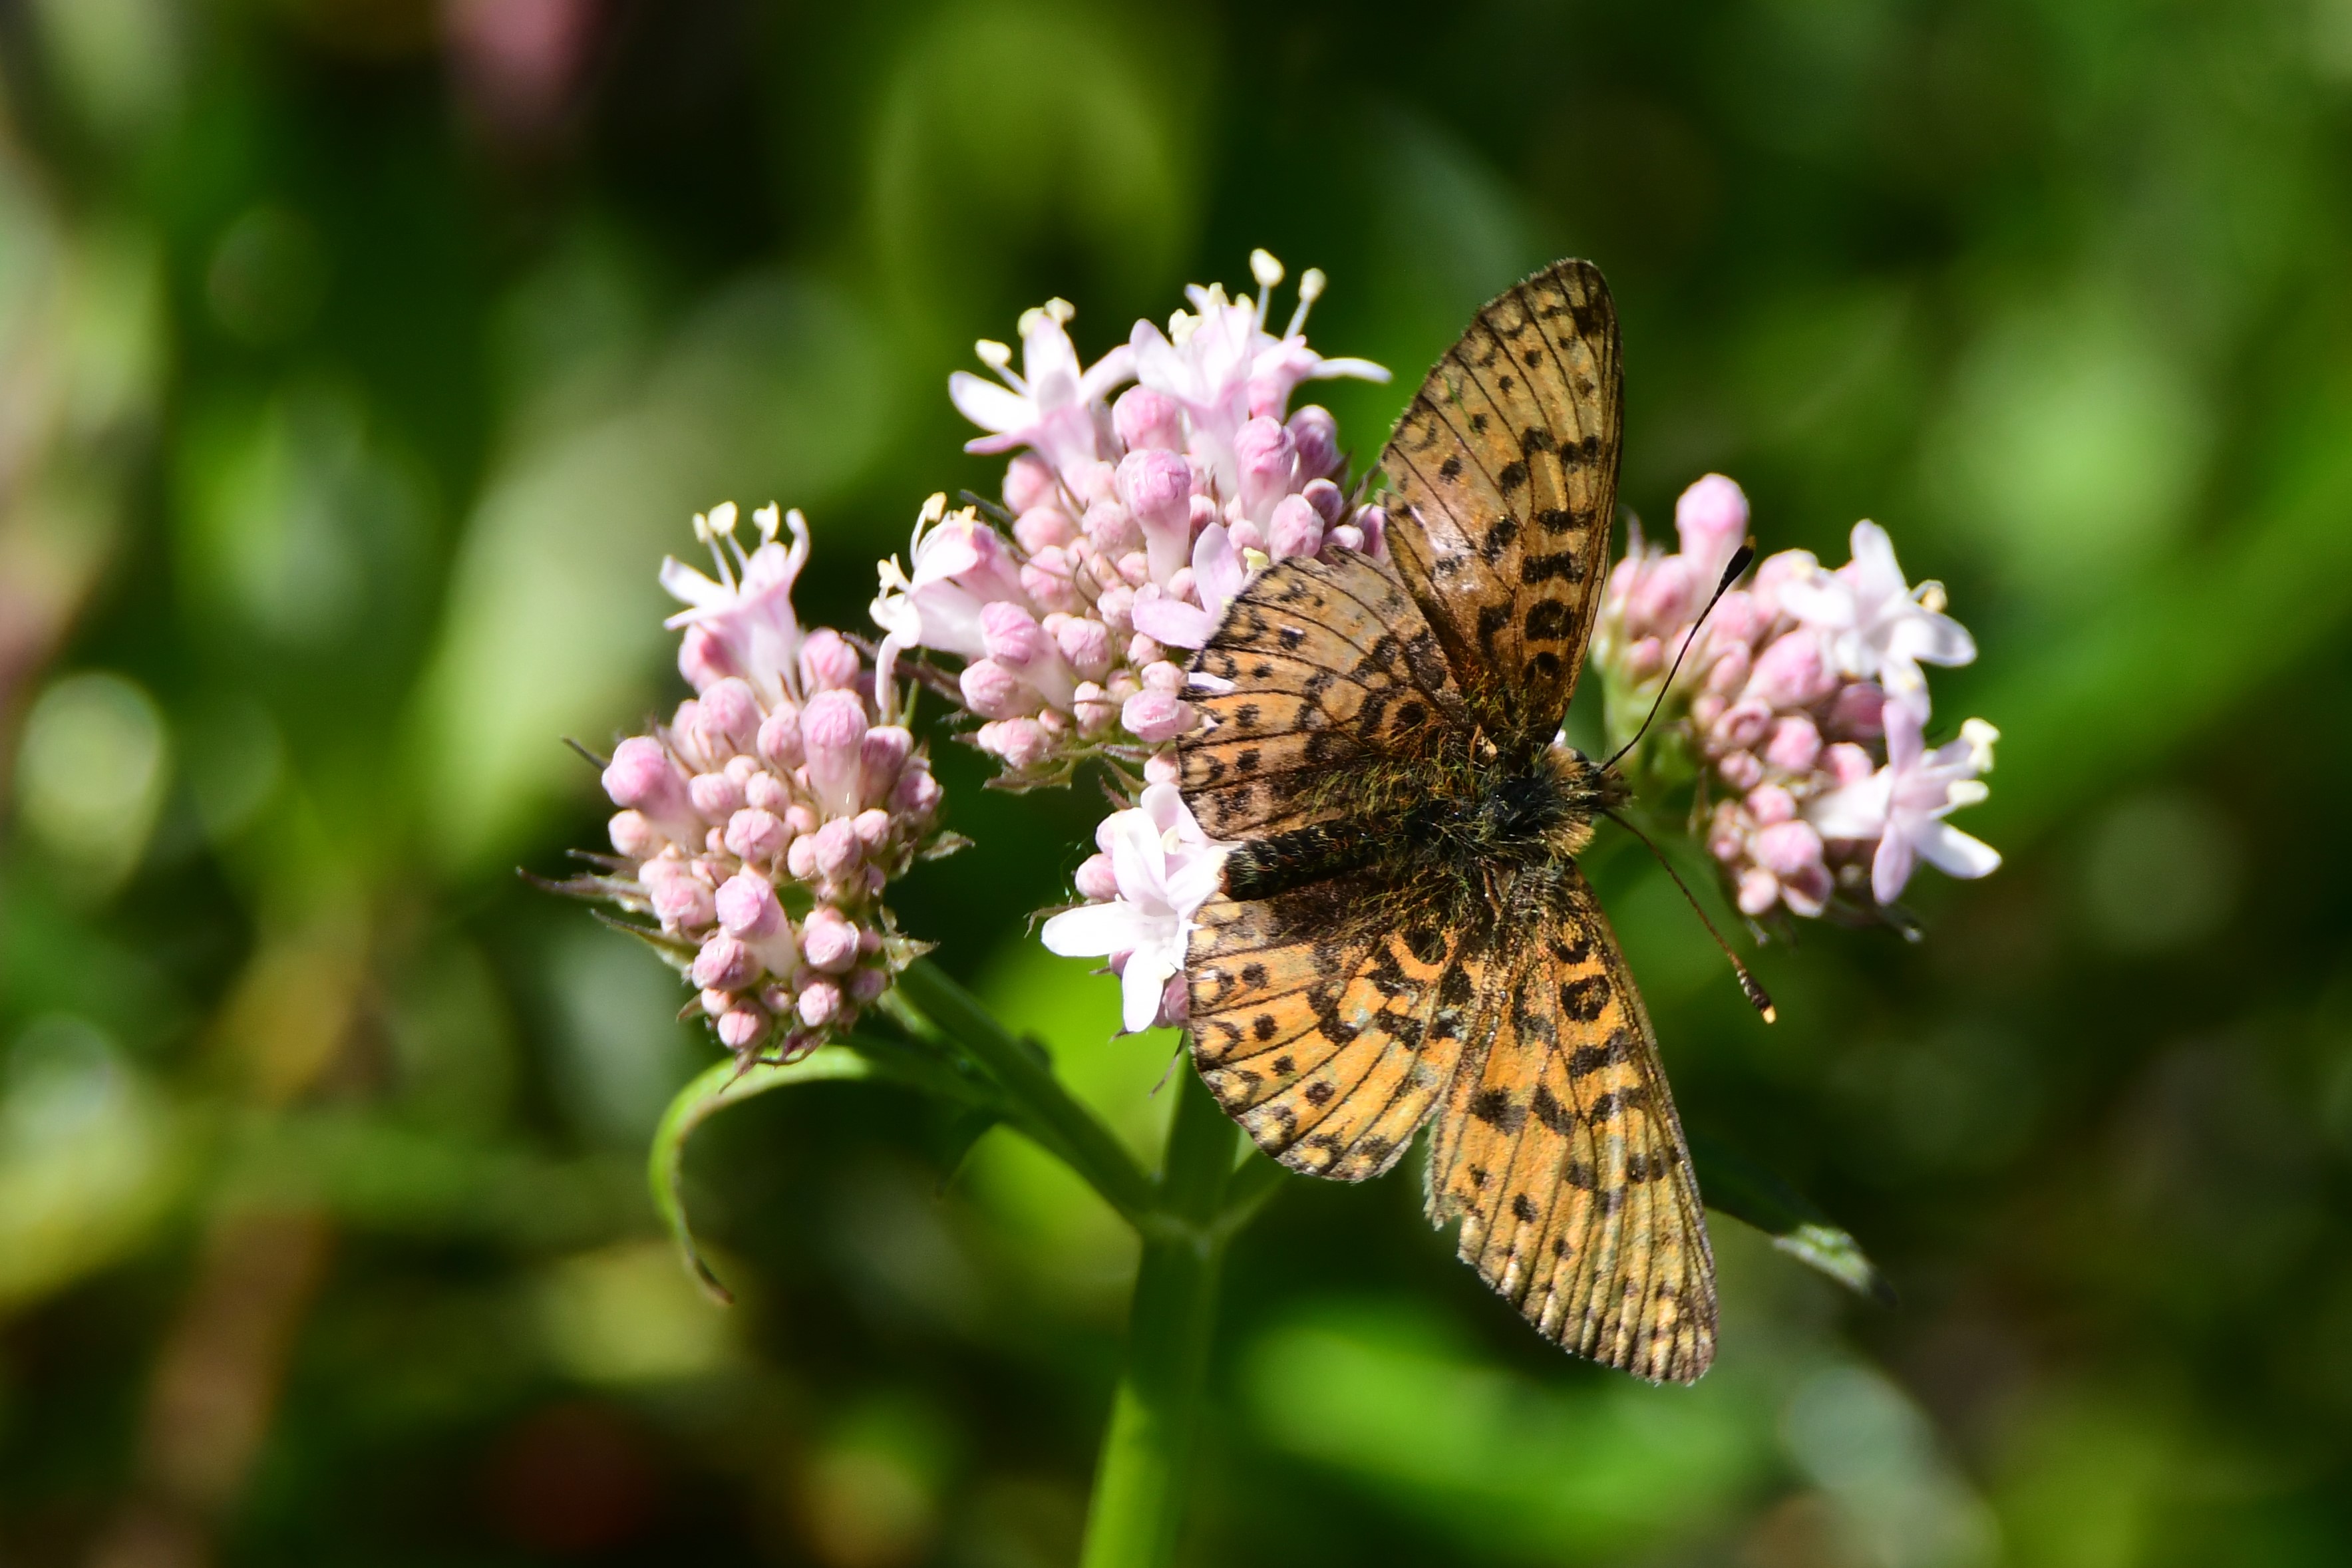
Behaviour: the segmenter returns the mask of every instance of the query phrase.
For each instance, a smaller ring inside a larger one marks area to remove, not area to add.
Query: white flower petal
[[[1040,416],[1038,405],[1034,400],[1024,398],[999,383],[958,370],[950,376],[950,396],[957,409],[976,424],[995,434],[1012,433],[1037,423]]]
[[[2000,867],[2002,857],[1992,847],[1946,822],[1932,823],[1916,836],[1917,853],[1951,876],[1966,879],[1980,878]]]
[[[1122,900],[1108,903],[1084,905],[1057,914],[1046,921],[1040,932],[1040,940],[1048,951],[1063,956],[1102,956],[1134,948],[1151,938],[1153,925],[1133,905]]]
[[[1812,800],[1804,812],[1805,818],[1823,838],[1861,841],[1878,837],[1886,828],[1893,781],[1890,770],[1882,769],[1872,777],[1831,791]]]
[[[1877,902],[1883,905],[1891,904],[1900,895],[1914,869],[1915,854],[1911,841],[1902,833],[1890,831],[1881,840],[1873,862],[1873,892]]]
[[[1160,956],[1139,949],[1130,956],[1122,973],[1122,1025],[1127,1033],[1139,1033],[1150,1028],[1157,1018],[1167,980],[1174,971]]]

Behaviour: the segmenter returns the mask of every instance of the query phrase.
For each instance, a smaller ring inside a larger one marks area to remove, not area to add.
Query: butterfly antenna
[[[1639,730],[1603,764],[1604,768],[1612,767],[1637,745],[1657,715],[1684,659],[1713,610],[1754,559],[1753,542],[1746,542],[1735,551],[1709,601],[1683,642],[1672,666]]]
[[[1777,1021],[1777,1010],[1769,996],[1759,983],[1715,925],[1680,874],[1650,838],[1627,819],[1610,810],[1602,813],[1642,842],[1674,882],[1732,966],[1746,998],[1768,1024]]]

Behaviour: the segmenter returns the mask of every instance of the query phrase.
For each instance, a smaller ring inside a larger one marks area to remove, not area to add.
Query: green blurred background
[[[1683,0],[1654,5],[1099,6],[1028,0],[879,7],[654,0],[8,0],[0,33],[0,1561],[28,1564],[700,1563],[1024,1565],[1070,1562],[1117,1354],[1132,1244],[1073,1177],[1001,1131],[952,1174],[940,1118],[891,1090],[814,1086],[728,1112],[692,1151],[694,1208],[745,1305],[706,1307],[656,1234],[640,1171],[653,1118],[712,1050],[651,957],[515,878],[602,836],[593,775],[557,739],[604,740],[678,694],[652,568],[712,501],[803,505],[818,531],[803,607],[850,626],[928,491],[995,485],[944,397],[945,375],[1049,293],[1073,298],[1089,356],[1262,246],[1331,274],[1314,340],[1396,367],[1397,384],[1328,389],[1360,455],[1481,298],[1557,254],[1597,258],[1620,300],[1629,376],[1625,500],[1654,523],[1708,468],[1748,486],[1761,547],[1842,551],[1856,517],[1887,523],[1913,575],[1944,578],[1984,657],[1937,681],[1940,719],[1983,714],[2006,732],[1991,801],[1962,819],[2010,857],[1989,883],[1919,884],[1927,941],[1816,929],[1758,959],[1784,1021],[1763,1030],[1656,873],[1604,850],[1595,868],[1651,1001],[1688,1123],[1783,1172],[1864,1239],[1904,1293],[1896,1311],[1853,1299],[1721,1219],[1722,1357],[1696,1391],[1654,1391],[1559,1357],[1495,1301],[1419,1218],[1417,1180],[1286,1188],[1232,1262],[1190,1561],[2108,1568],[2352,1561],[2352,834],[2328,806],[2352,761],[2352,0]],[[1010,799],[943,745],[952,823],[980,844],[905,883],[900,913],[1147,1149],[1171,1038],[1114,1040],[1115,988],[1036,949],[1023,916],[1063,894],[1098,805],[1090,789]]]

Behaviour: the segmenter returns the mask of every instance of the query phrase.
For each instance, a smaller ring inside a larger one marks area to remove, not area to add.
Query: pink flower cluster
[[[660,944],[695,985],[720,1040],[739,1056],[792,1060],[850,1024],[920,949],[899,936],[880,894],[920,854],[942,846],[937,826],[941,793],[889,680],[877,681],[856,647],[832,630],[802,631],[789,596],[810,547],[805,521],[792,512],[788,549],[773,506],[755,515],[759,542],[747,552],[737,541],[738,512],[730,502],[694,520],[719,569],[716,579],[667,559],[661,581],[688,606],[668,622],[684,632],[678,664],[696,690],[667,724],[620,742],[602,780],[618,812],[611,819],[612,873],[574,885],[658,921]]]
[[[1304,321],[1325,280],[1312,269],[1301,278],[1298,307],[1280,337],[1266,329],[1266,311],[1282,267],[1262,249],[1251,257],[1259,295],[1230,299],[1220,286],[1188,289],[1193,310],[1175,312],[1166,332],[1147,320],[1094,366],[1083,368],[1066,329],[1074,309],[1057,299],[1022,317],[1023,371],[1013,371],[1008,346],[983,341],[977,351],[1001,381],[959,372],[950,382],[955,405],[987,432],[968,451],[1014,454],[1002,487],[1010,537],[970,507],[950,514],[944,496],[932,496],[918,519],[908,564],[884,561],[873,616],[895,648],[924,648],[964,661],[958,681],[965,706],[983,721],[974,737],[1017,784],[1059,781],[1088,754],[1139,761],[1192,727],[1183,652],[1202,646],[1250,572],[1286,556],[1316,554],[1331,546],[1381,550],[1382,514],[1350,501],[1335,420],[1320,406],[1288,409],[1301,382],[1343,375],[1385,381],[1387,371],[1365,361],[1322,358],[1306,346]]]
[[[1695,624],[1748,529],[1748,502],[1733,480],[1711,474],[1686,489],[1676,507],[1679,554],[1635,543],[1610,578],[1592,652],[1604,683],[1612,740],[1638,727],[1685,643],[1685,670],[1644,746],[1659,759],[1678,747],[1701,775],[1702,801],[1712,799],[1705,838],[1743,913],[1759,918],[1777,907],[1811,918],[1837,904],[1854,915],[1894,903],[1921,857],[1956,876],[1980,877],[2000,864],[1996,852],[1942,820],[1954,809],[1983,800],[1997,732],[1982,720],[1968,720],[1957,740],[1930,752],[1922,741],[1930,709],[1923,664],[1958,665],[1974,659],[1974,642],[1944,611],[1941,585],[1906,583],[1885,529],[1865,520],[1852,530],[1853,560],[1832,572],[1807,551],[1784,551],[1764,559],[1748,584],[1727,592],[1702,626]]]

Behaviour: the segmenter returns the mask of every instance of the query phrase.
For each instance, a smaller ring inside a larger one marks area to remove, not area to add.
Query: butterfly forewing
[[[1460,1219],[1459,1254],[1544,1333],[1575,1353],[1653,1380],[1692,1381],[1712,1360],[1717,1314],[1712,1257],[1686,1148],[1645,1011],[1605,919],[1580,873],[1569,867],[1549,919],[1504,931],[1508,948],[1495,959],[1478,1034],[1486,1047],[1456,1074],[1436,1124],[1426,1179],[1432,1221]]]
[[[1564,260],[1486,305],[1460,341],[1433,367],[1382,454],[1379,470],[1388,493],[1390,549],[1409,588],[1427,612],[1464,687],[1515,737],[1539,745],[1549,741],[1569,703],[1601,591],[1622,444],[1620,344],[1613,306],[1597,268]]]
[[[1181,787],[1197,818],[1213,836],[1226,838],[1276,831],[1339,810],[1368,765],[1423,758],[1438,747],[1461,710],[1460,694],[1426,620],[1393,574],[1361,555],[1336,550],[1331,559],[1295,559],[1258,577],[1234,604],[1192,668],[1234,690],[1195,698],[1207,725],[1181,749]]]

